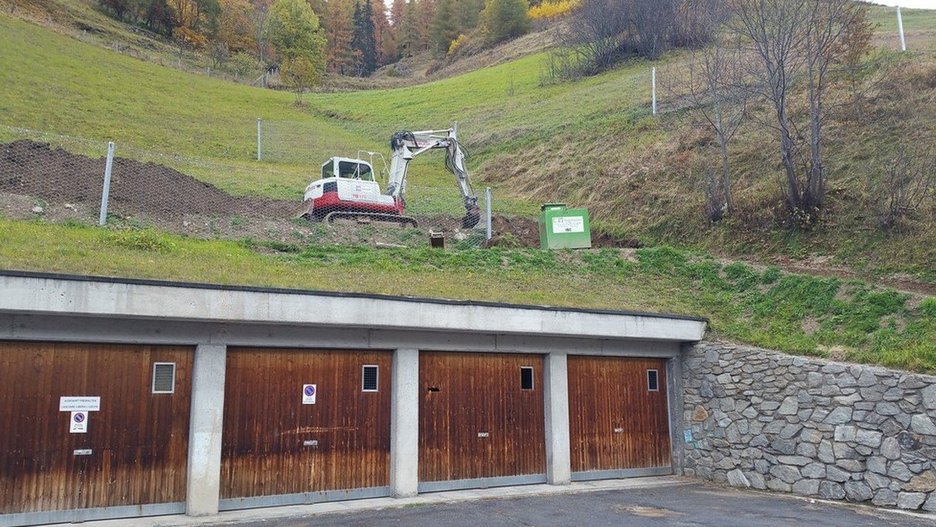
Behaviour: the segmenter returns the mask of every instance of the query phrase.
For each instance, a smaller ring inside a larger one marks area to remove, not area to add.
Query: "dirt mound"
[[[114,161],[110,192],[109,210],[117,214],[166,220],[194,214],[257,217],[287,217],[296,206],[295,202],[255,197],[234,197],[207,183],[202,182],[165,166],[116,157]],[[104,158],[93,159],[29,140],[20,140],[0,147],[0,191],[37,197],[51,203],[65,203],[94,206],[100,204],[105,162]]]

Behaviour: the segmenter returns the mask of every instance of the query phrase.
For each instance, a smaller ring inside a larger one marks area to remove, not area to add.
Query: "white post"
[[[897,20],[898,28],[900,39],[901,51],[906,51],[906,46],[903,26],[901,13],[900,6],[897,6]]]
[[[418,491],[418,478],[419,404],[420,400],[419,381],[419,349],[396,349],[393,354],[391,373],[391,440],[390,463],[390,484],[393,497],[414,497]]]
[[[106,221],[111,180],[112,169],[115,146],[114,142],[108,142],[108,149],[105,168],[100,211],[99,220],[99,225],[101,226],[105,225]]]
[[[655,115],[657,114],[656,91],[656,69],[654,66],[652,69],[652,114]]]
[[[492,238],[492,210],[491,206],[492,198],[491,187],[486,187],[486,239],[489,240]]]
[[[209,344],[201,344],[196,347],[192,375],[192,387],[187,475],[186,514],[192,516],[210,515],[218,512],[220,492],[221,460],[225,383],[227,346],[223,345]]]
[[[257,159],[258,161],[262,160],[262,119],[257,117]]]

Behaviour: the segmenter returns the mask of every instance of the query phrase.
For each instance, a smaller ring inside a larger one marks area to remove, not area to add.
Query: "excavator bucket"
[[[481,216],[480,208],[475,204],[466,207],[466,215],[463,219],[463,228],[469,229],[474,227],[480,222]]]

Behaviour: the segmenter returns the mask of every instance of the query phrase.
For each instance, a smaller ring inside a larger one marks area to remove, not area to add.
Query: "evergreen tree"
[[[356,73],[360,76],[367,76],[377,68],[377,54],[372,7],[370,1],[364,1],[362,5],[359,1],[355,3],[353,16],[354,30],[352,41],[352,47],[356,61]]]
[[[478,27],[480,20],[480,13],[484,7],[484,0],[460,0],[455,3],[458,28],[459,34],[466,34]]]
[[[415,55],[420,49],[420,36],[418,28],[419,21],[416,0],[410,0],[406,5],[403,13],[403,17],[397,33],[398,48],[401,56],[407,57]]]
[[[487,4],[481,14],[485,38],[488,43],[496,43],[525,34],[530,29],[530,20],[528,15],[529,5],[527,0],[487,0]]]
[[[455,11],[454,0],[438,0],[434,17],[431,24],[430,33],[430,48],[433,54],[438,57],[446,55],[449,48],[450,43],[458,37],[459,31]]]

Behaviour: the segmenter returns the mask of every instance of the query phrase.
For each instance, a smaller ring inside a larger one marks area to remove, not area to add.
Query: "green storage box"
[[[563,203],[548,203],[542,205],[539,223],[539,232],[542,249],[583,248],[591,248],[591,241],[588,210],[584,208],[570,209]]]

